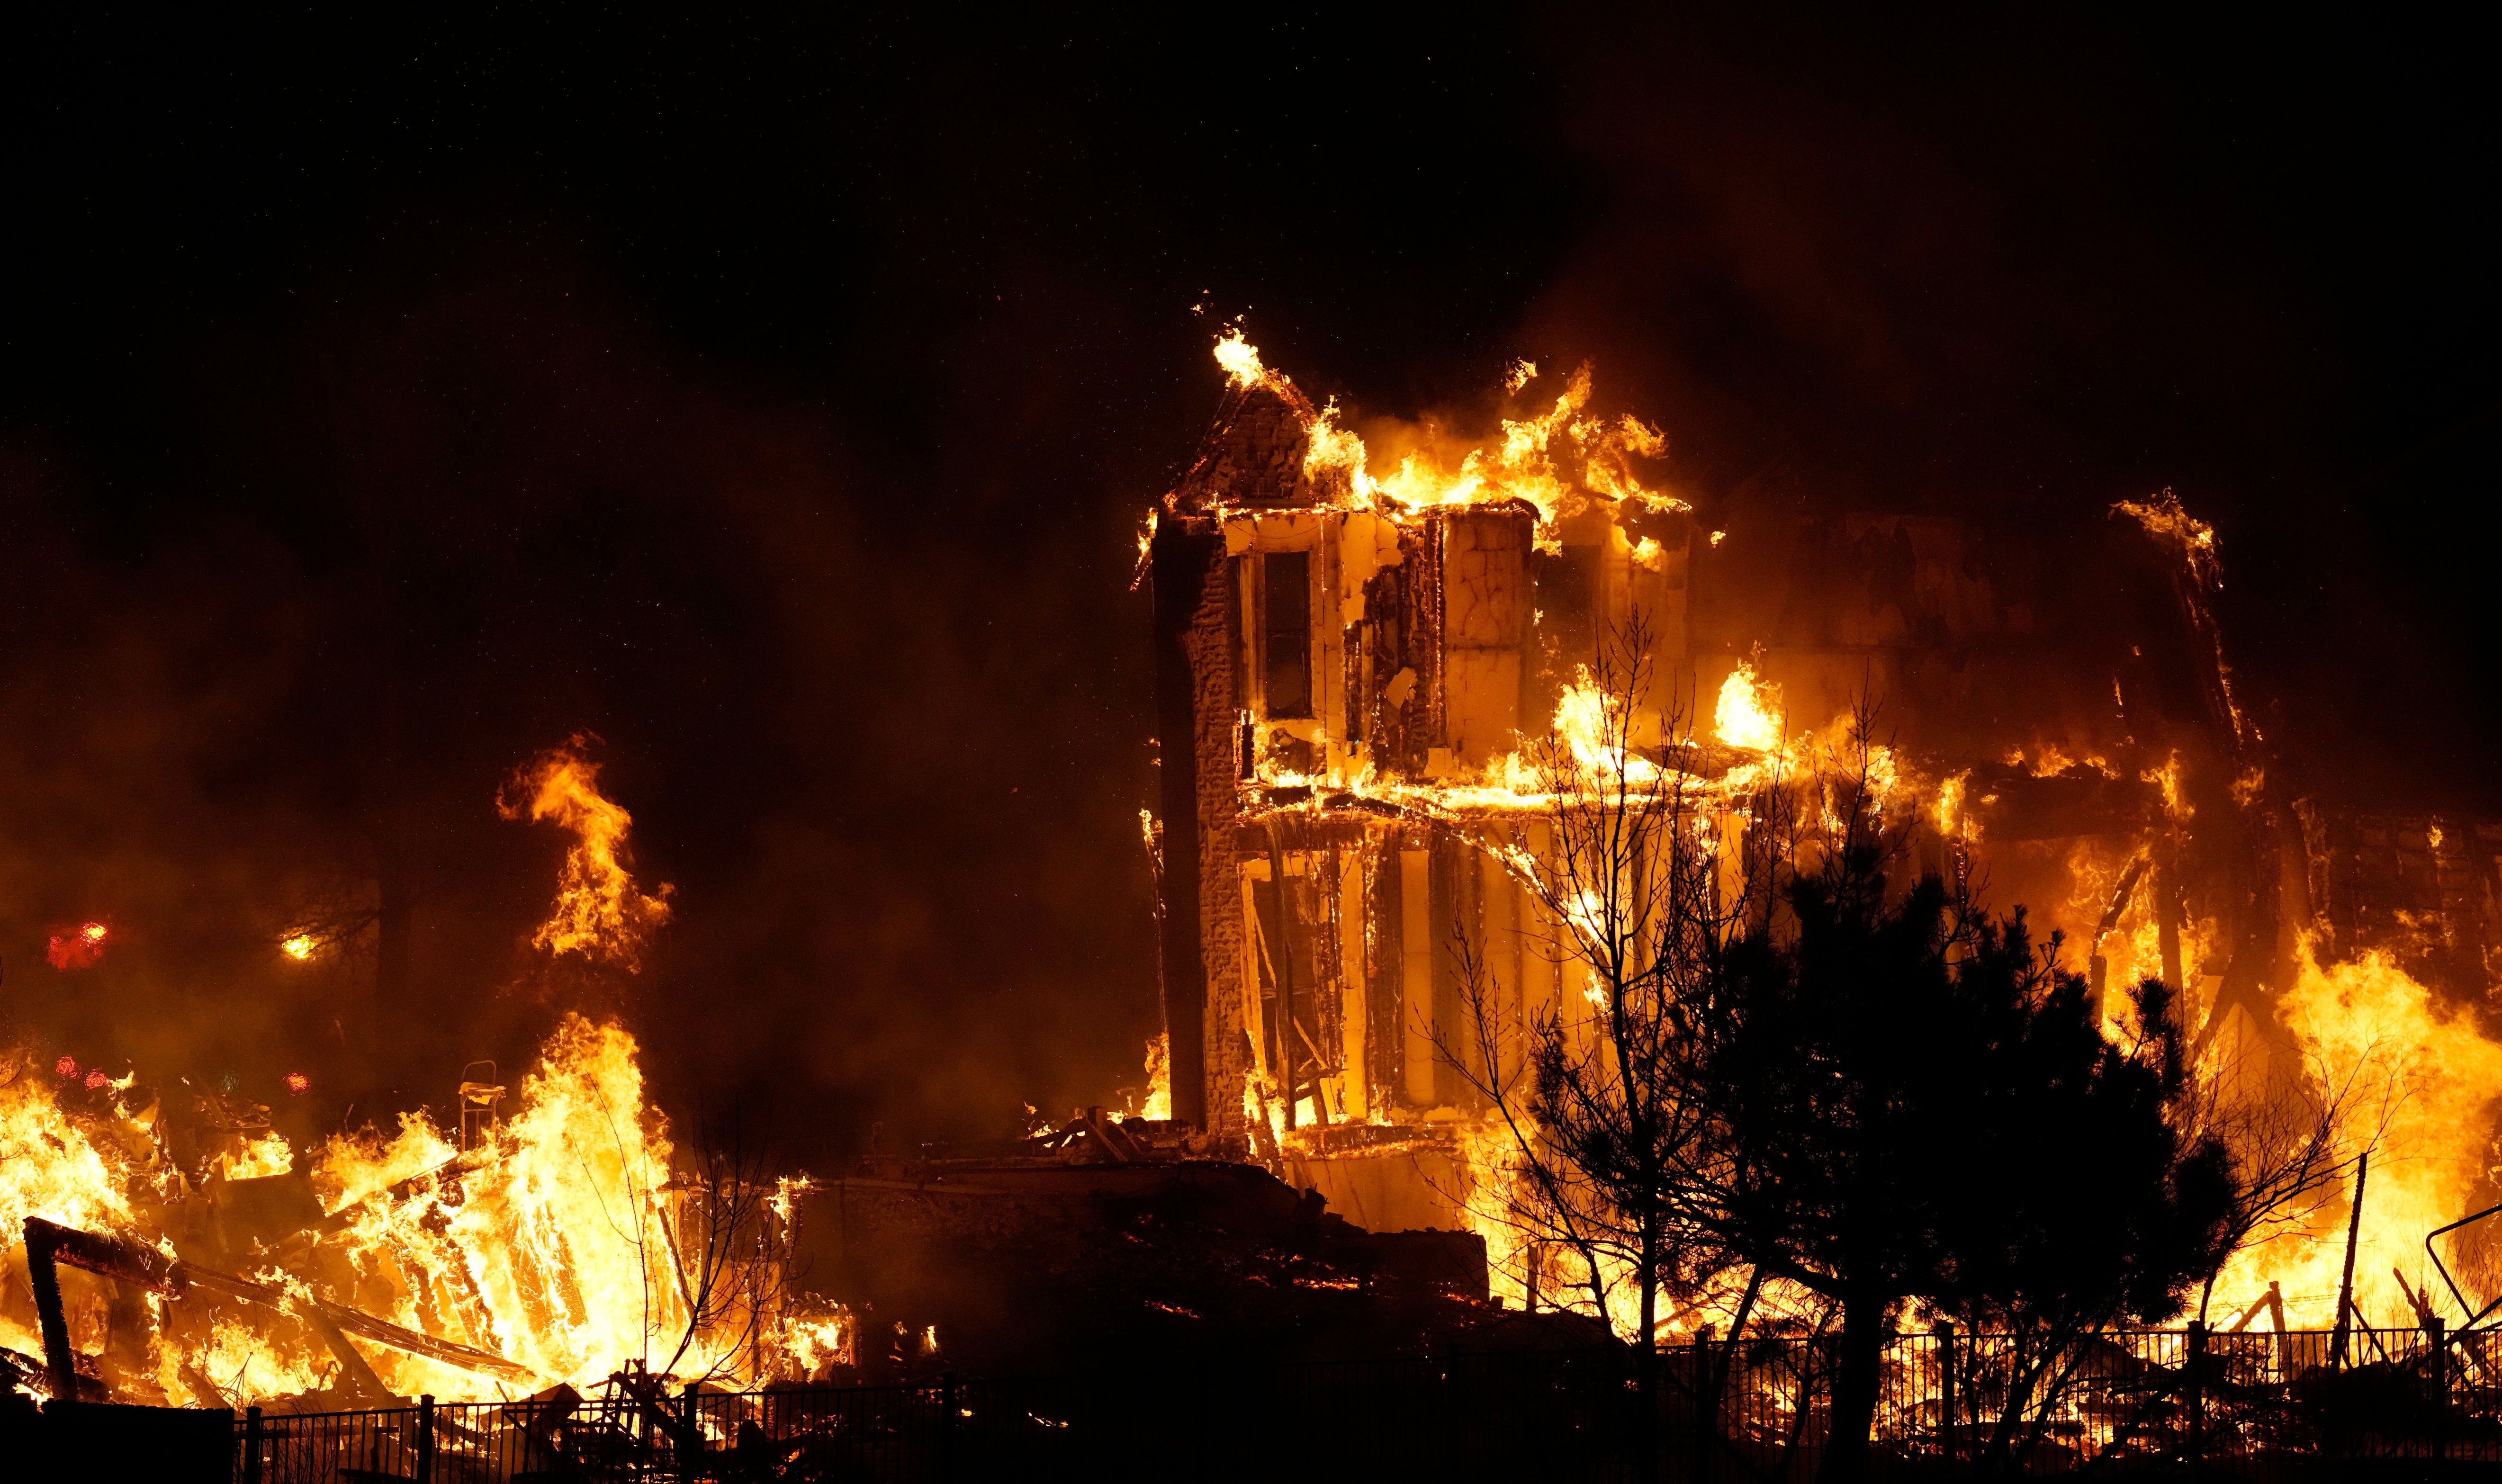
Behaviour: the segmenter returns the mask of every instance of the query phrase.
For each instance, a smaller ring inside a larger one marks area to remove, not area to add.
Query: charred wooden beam
[[[233,1410],[233,1402],[208,1376],[189,1361],[185,1361],[178,1369],[178,1376],[202,1408]]]
[[[161,1292],[179,1284],[177,1270],[182,1265],[152,1248],[107,1234],[60,1226],[39,1218],[27,1218],[24,1224],[30,1253],[40,1241],[49,1260]]]
[[[1114,1121],[1106,1118],[1101,1106],[1089,1106],[1084,1121],[1089,1132],[1117,1163],[1135,1163],[1144,1158],[1144,1153],[1133,1138]]]
[[[345,1306],[292,1293],[284,1287],[222,1273],[169,1258],[142,1244],[28,1218],[25,1224],[30,1271],[43,1323],[49,1363],[58,1386],[74,1385],[61,1377],[75,1375],[54,1266],[60,1263],[144,1287],[171,1298],[181,1298],[194,1288],[261,1306],[301,1313],[307,1303],[332,1328],[387,1346],[478,1373],[515,1381],[537,1379],[529,1368],[490,1353],[412,1331]]]
[[[44,1359],[27,1355],[0,1346],[0,1383],[14,1389],[49,1398],[54,1396],[52,1372]],[[110,1400],[109,1390],[96,1378],[81,1374],[76,1377],[79,1389],[76,1400],[89,1401],[106,1401]]]
[[[65,1399],[79,1396],[79,1377],[68,1332],[57,1269],[62,1263],[116,1277],[129,1277],[153,1286],[167,1264],[160,1254],[114,1238],[59,1226],[40,1218],[28,1217],[23,1226],[31,1290],[35,1298],[52,1397]]]
[[[363,1356],[356,1350],[338,1322],[325,1310],[325,1306],[304,1295],[293,1295],[287,1310],[303,1320],[318,1334],[339,1362],[349,1391],[373,1406],[397,1405],[403,1400],[385,1386]]]
[[[582,1403],[579,1394],[567,1384],[560,1383],[502,1408],[500,1413],[508,1423],[517,1426],[528,1440],[515,1464],[517,1472],[536,1472],[547,1476],[565,1462],[558,1445],[558,1429],[573,1416]]]
[[[491,1353],[413,1331],[326,1300],[309,1298],[306,1301],[344,1332],[460,1368],[508,1380],[521,1381],[537,1379],[536,1371]],[[189,1284],[246,1301],[280,1308],[289,1307],[293,1298],[283,1288],[183,1265],[175,1265]]]
[[[616,1378],[637,1406],[649,1433],[670,1437],[680,1460],[695,1460],[706,1450],[702,1428],[691,1409],[672,1405],[659,1380],[646,1370],[631,1368],[619,1372]],[[692,1382],[687,1390],[691,1396],[694,1389]]]
[[[2132,860],[2119,882],[2107,910],[2099,922],[2089,948],[2089,973],[2090,993],[2095,1013],[2098,1019],[2106,998],[2109,964],[2101,950],[2101,943],[2114,931],[2147,864],[2147,859],[2142,856]]]

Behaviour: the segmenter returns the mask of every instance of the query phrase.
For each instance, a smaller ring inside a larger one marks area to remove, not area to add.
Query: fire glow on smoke
[[[2355,1267],[2355,1301],[2372,1323],[2414,1323],[2406,1290],[2435,1292],[2423,1235],[2495,1198],[2495,1113],[2502,1105],[2502,1047],[2380,950],[2327,964],[2308,938],[2298,947],[2296,979],[2277,1003],[2286,1036],[2271,1046],[2243,1007],[2232,1008],[2205,1048],[2199,1070],[2232,1097],[2305,1102],[2342,1093],[2344,1148],[2372,1150]],[[1314,410],[1233,325],[1215,342],[1215,359],[1236,391],[1271,388],[1303,419],[1304,473],[1316,498],[1343,514],[1350,553],[1365,522],[1437,507],[1519,501],[1535,510],[1538,548],[1555,551],[1563,521],[1602,500],[1618,509],[1691,510],[1643,469],[1665,450],[1659,429],[1635,418],[1594,415],[1587,366],[1563,379],[1561,392],[1474,444],[1458,443],[1439,424],[1367,423],[1372,443],[1347,426],[1335,402]],[[1312,787],[1455,822],[1535,816],[1545,803],[1538,771],[1515,754],[1420,783],[1323,750],[1317,774],[1261,759],[1259,781],[1273,788]],[[1692,781],[1697,797],[1731,807],[1764,781],[1840,752],[1851,718],[1799,718],[1746,659],[1705,701],[1709,739],[1759,760]],[[2238,1253],[2214,1287],[2219,1323],[2280,1284],[2290,1324],[2320,1329],[2334,1324],[2350,1202],[2339,1193],[2300,1223]],[[2032,903],[2036,924],[2083,924],[2062,948],[2066,965],[2082,973],[2088,952],[2105,956],[2114,987],[2164,973],[2164,950],[2144,892],[2108,937],[2088,939],[2133,858],[2086,838],[2064,860],[2065,896]],[[1470,1223],[1487,1239],[1498,1293],[1524,1298],[1526,1263],[1508,1130],[1470,1126],[1462,1109],[1429,1113],[1457,1130],[1456,1193]],[[1881,809],[1933,822],[1938,835],[1965,850],[1981,844],[1969,769],[1926,776],[1913,760],[1879,745],[1868,759]],[[2212,591],[2220,572],[2215,535],[2170,493],[2115,506],[2181,562],[2187,591]],[[1611,750],[1585,680],[1565,688],[1550,725],[1584,767],[1600,767]],[[1290,1157],[1326,1117],[1306,1099],[1290,1129],[1276,1090],[1256,1069],[1240,1095],[1245,1113]],[[2223,947],[2186,929],[2175,953],[2186,1015],[2197,1025],[2220,991]],[[2041,737],[2007,760],[2033,778],[2113,782],[2121,770]],[[2166,827],[2185,830],[2196,814],[2178,753],[2143,766]],[[2259,755],[2218,647],[2213,668],[2235,747]],[[1607,557],[1656,571],[1658,544],[1610,531]],[[2263,782],[2254,763],[2228,790],[2232,806],[2252,810]],[[1217,504],[1220,520],[1296,520],[1295,515]],[[2216,644],[2213,617],[2191,598],[2192,641]],[[1513,396],[1539,382],[1538,367],[1522,361],[1505,384]],[[1674,1322],[1679,1331],[1718,1317],[1708,1302]],[[1362,1117],[1387,1124],[1393,1116],[1377,1097]],[[1619,1329],[1631,1338],[1630,1313],[1614,1313]]]
[[[511,1117],[480,1151],[420,1113],[298,1151],[274,1133],[241,1141],[215,1159],[216,1181],[285,1175],[309,1159],[315,1195],[341,1229],[321,1238],[322,1265],[375,1318],[506,1358],[545,1383],[591,1384],[631,1361],[680,1376],[721,1372],[750,1382],[812,1373],[850,1351],[849,1318],[839,1311],[749,1313],[736,1323],[699,1323],[688,1289],[682,1154],[665,1118],[648,1102],[635,1040],[624,1028],[572,1016],[558,1027],[518,1087]],[[2378,1322],[2403,1315],[2399,1281],[2423,1289],[2422,1233],[2472,1209],[2490,1184],[2492,1112],[2502,1097],[2502,1048],[2379,952],[2324,966],[2307,951],[2282,1010],[2304,1063],[2289,1081],[2365,1088],[2349,1105],[2375,1156],[2356,1269],[2358,1300]],[[1650,423],[1592,414],[1586,367],[1541,407],[1466,449],[1414,430],[1381,457],[1328,406],[1309,415],[1306,473],[1353,511],[1520,500],[1539,513],[1539,538],[1586,491],[1675,512],[1691,508],[1641,470],[1665,443]],[[59,1059],[56,1075],[0,1079],[0,1231],[33,1217],[137,1240],[174,1255],[181,1209],[200,1195],[160,1152],[166,1110],[132,1098],[137,1082]],[[531,939],[542,952],[635,970],[671,913],[669,887],[638,888],[626,847],[632,817],[603,793],[580,739],[532,759],[496,800],[506,819],[552,823],[572,835],[552,909]],[[207,1327],[152,1338],[148,1372],[165,1398],[192,1396],[191,1371],[238,1404],[322,1390],[337,1380],[321,1345],[300,1328],[221,1317]],[[1697,789],[1736,799],[1772,773],[1842,747],[1849,717],[1802,722],[1751,662],[1736,665],[1710,698],[1710,738],[1745,757]],[[2331,1323],[2343,1252],[2341,1209],[2241,1253],[2215,1287],[2227,1312],[2280,1283],[2296,1325]],[[1461,1121],[1449,1145],[1468,1216],[1488,1241],[1500,1290],[1518,1299],[1525,1266],[1505,1130]],[[1435,814],[1529,815],[1540,806],[1536,772],[1516,755],[1428,784],[1366,773],[1326,779],[1332,788]],[[1878,747],[1870,764],[1882,808],[1936,821],[1940,835],[1976,845],[1963,774],[1926,777],[1912,760]],[[1621,756],[1586,679],[1565,688],[1551,725],[1585,767],[1667,765]],[[490,1394],[478,1375],[395,1350],[374,1350],[371,1364],[394,1392],[451,1398]],[[2044,918],[2093,922],[2128,862],[2080,854],[2067,863],[2072,895]],[[2207,1071],[2258,1096],[2282,1084],[2247,1066],[2266,1050],[2235,1025],[2209,1044]],[[2131,509],[2193,563],[2214,563],[2214,534],[2167,503]],[[2154,924],[2140,914],[2101,946],[2119,980],[2159,963]],[[111,937],[107,924],[89,921],[52,934],[47,957],[58,970],[93,967]],[[1318,1117],[1287,1129],[1275,1088],[1242,1087],[1241,1105],[1289,1155]],[[2015,760],[2035,775],[2113,776],[2109,763],[2040,743]],[[1236,329],[1216,343],[1217,361],[1237,388],[1276,378]],[[1171,1103],[1168,1047],[1150,1046],[1146,1116],[1167,1116]],[[2145,775],[2175,818],[2188,816],[2176,760]],[[0,1344],[40,1352],[30,1316],[0,1306]],[[77,1348],[101,1349],[101,1304],[79,1310]],[[309,961],[323,946],[308,932],[277,941],[287,959]],[[1616,553],[1652,571],[1664,556],[1648,537]],[[78,1118],[62,1111],[67,1086],[102,1095]],[[798,1187],[786,1181],[765,1209],[786,1212]],[[1538,379],[1525,362],[1508,385],[1515,394]],[[1268,783],[1319,783],[1269,768]],[[308,1281],[274,1267],[262,1279]]]

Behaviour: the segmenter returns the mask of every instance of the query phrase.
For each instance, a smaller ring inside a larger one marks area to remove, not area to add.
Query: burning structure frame
[[[1883,713],[1878,783],[1909,823],[1910,863],[2032,912],[2117,1015],[2122,985],[2157,976],[2174,989],[2197,1056],[2236,1096],[2265,1098],[2323,1073],[2322,1062],[2443,1034],[2486,1041],[2457,1003],[2482,996],[2502,948],[2502,825],[2461,818],[2393,817],[2288,794],[2235,688],[2213,608],[2221,580],[2214,534],[2167,492],[2069,530],[1918,514],[1823,513],[1777,462],[1736,490],[1722,531],[1656,479],[1657,429],[1592,412],[1588,369],[1564,379],[1516,368],[1508,413],[1472,444],[1434,425],[1369,428],[1381,455],[1233,333],[1217,346],[1230,382],[1212,427],[1150,517],[1139,564],[1151,587],[1161,784],[1149,830],[1159,868],[1163,1004],[1170,1115],[1370,1228],[1473,1227],[1489,1238],[1499,1293],[1538,1304],[1537,1251],[1505,1214],[1481,1088],[1514,1078],[1540,1024],[1583,1013],[1567,936],[1505,856],[1549,848],[1526,745],[1573,728],[1573,694],[1609,642],[1638,634],[1646,693],[1633,697],[1653,762],[1690,772],[1735,856],[1767,760],[1872,700]],[[2377,1273],[2486,1192],[2480,1146],[2455,1128],[2423,1130],[2405,1183],[2379,1197],[2359,1301],[2397,1302]],[[2317,1241],[2229,1272],[2224,1302],[2278,1278],[2308,1319],[2332,1308],[2334,1253]],[[2432,1101],[2484,1117],[2482,1092],[2451,1087]]]

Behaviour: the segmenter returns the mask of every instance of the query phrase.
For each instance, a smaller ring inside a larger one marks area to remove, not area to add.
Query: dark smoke
[[[1606,367],[1617,396],[1661,418],[1704,513],[1734,523],[1794,509],[1915,511],[2018,519],[2051,541],[2062,523],[2169,487],[2218,530],[2226,576],[2225,626],[2244,688],[2304,789],[2375,803],[2490,810],[2502,799],[2485,757],[2502,713],[2485,524],[2502,389],[2485,347],[2497,320],[2491,101],[2434,29],[2152,26],[1934,13],[1809,23],[1724,23],[1687,16],[1594,50],[1565,129],[1608,190],[1606,206],[1528,320],[1523,341]],[[2084,615],[2110,598],[2080,582],[2069,601]]]
[[[2306,766],[2327,783],[2474,794],[2496,692],[2478,549],[2436,534],[2453,500],[2490,487],[2490,130],[2443,37],[2233,38],[1902,20],[1858,28],[1443,19],[1431,34],[1364,35],[1285,19],[1226,30],[938,31],[886,19],[481,32],[445,19],[397,33],[90,28],[33,39],[12,66],[6,351],[0,365],[0,1001],[24,1034],[120,1069],[237,1080],[309,1128],[448,1096],[466,1060],[519,1060],[559,1007],[625,1013],[673,1106],[769,1098],[787,1142],[828,1159],[887,1122],[891,1140],[965,1131],[1134,1083],[1155,999],[1149,883],[1133,816],[1152,792],[1143,606],[1125,590],[1136,519],[1214,405],[1210,319],[1242,311],[1270,363],[1370,410],[1407,414],[1475,395],[1512,354],[1600,359],[1603,394],[1668,426],[1678,478],[1709,515],[1761,474],[1814,507],[2078,512],[2171,485],[2222,529],[2238,651]],[[676,918],[640,977],[553,971],[526,949],[564,841],[493,814],[510,770],[579,729],[593,732],[648,882],[675,882]],[[369,911],[385,875],[407,890],[405,959],[287,965],[274,936],[306,910]],[[92,917],[113,930],[101,967],[63,974],[43,961],[48,934]]]

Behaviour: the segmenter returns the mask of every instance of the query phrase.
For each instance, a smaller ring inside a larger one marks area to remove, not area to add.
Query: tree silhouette
[[[2174,1318],[2229,1253],[2237,1203],[2232,1158],[2219,1139],[2184,1132],[2175,1117],[2190,1086],[2161,983],[2141,986],[2134,997],[2144,1033],[2123,1044],[2102,1034],[2085,982],[2033,950],[2020,913],[2001,920],[1978,912],[1933,876],[1889,894],[1880,847],[1863,841],[1785,883],[1786,923],[1748,931],[1721,957],[1713,994],[1698,1014],[1690,1092],[1711,1107],[1712,1160],[1688,1170],[1679,1204],[1709,1238],[1764,1271],[1829,1298],[1841,1312],[1826,1477],[1854,1478],[1863,1471],[1884,1341],[1905,1299],[2028,1341],[2001,1417],[2024,1415],[2023,1399],[2074,1351],[2074,1338],[2118,1322]]]
[[[1437,1043],[1513,1136],[1513,1218],[1535,1239],[1579,1253],[1594,1303],[1630,1280],[1648,1376],[1663,1295],[1688,1298],[1743,1269],[1731,1344],[1769,1287],[1809,1298],[1838,1321],[1825,1477],[1849,1480],[1864,1473],[1885,1338],[1908,1303],[2030,1336],[2013,1406],[2058,1382],[2077,1336],[2119,1321],[2174,1317],[2246,1232],[2265,1192],[2206,1119],[2160,983],[2134,992],[2138,1033],[2117,1042],[2104,1035],[2084,981],[2034,948],[2020,911],[1996,919],[1935,876],[1902,881],[1902,801],[1889,819],[1867,708],[1848,725],[1839,758],[1795,768],[1780,755],[1748,763],[1749,792],[1698,782],[1709,748],[1645,718],[1641,632],[1637,621],[1579,687],[1580,724],[1531,748],[1548,815],[1534,827],[1459,825],[1503,859],[1546,911],[1551,954],[1582,982],[1527,1029],[1529,1055],[1507,1057],[1500,1009],[1472,943],[1461,935],[1465,1024],[1435,1028]],[[2317,1167],[2319,1151],[2303,1144],[2297,1173]]]
[[[1428,1028],[1438,1053],[1511,1133],[1522,1201],[1505,1216],[1522,1228],[1529,1244],[1573,1253],[1579,1268],[1558,1286],[1583,1288],[1594,1310],[1609,1313],[1619,1290],[1629,1286],[1640,1333],[1655,1332],[1663,1296],[1690,1300],[1716,1273],[1713,1254],[1677,1229],[1671,1173],[1694,1161],[1704,1109],[1686,1096],[1681,1072],[1668,1061],[1679,1049],[1674,1008],[1694,996],[1713,944],[1735,926],[1701,833],[1711,799],[1692,775],[1645,757],[1643,743],[1676,734],[1675,718],[1646,718],[1649,635],[1638,614],[1609,642],[1575,690],[1585,705],[1574,736],[1551,733],[1525,746],[1545,811],[1534,824],[1464,826],[1472,842],[1503,859],[1538,907],[1549,933],[1538,947],[1580,981],[1559,1006],[1519,1029],[1505,1024],[1479,941],[1461,930],[1452,942],[1463,1012],[1460,1025]]]

